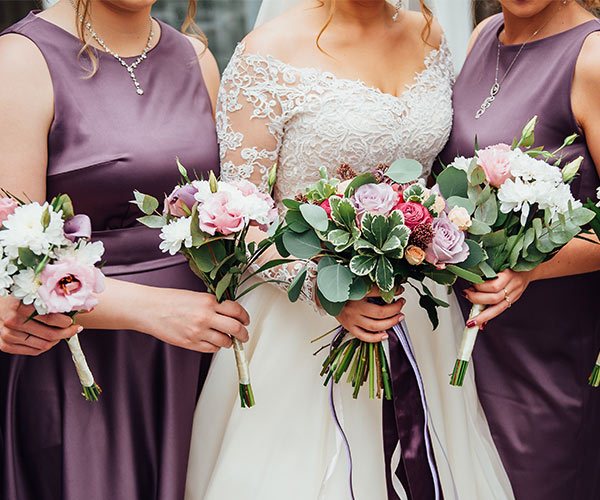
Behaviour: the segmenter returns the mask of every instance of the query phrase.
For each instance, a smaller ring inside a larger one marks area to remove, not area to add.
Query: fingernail
[[[479,329],[482,331],[483,331],[485,327],[487,324],[488,323],[483,323],[480,327]]]
[[[388,340],[389,336],[388,334],[384,334],[382,337],[382,340]]]
[[[476,326],[477,326],[477,322],[473,320],[468,320],[466,324],[468,328],[472,328]]]

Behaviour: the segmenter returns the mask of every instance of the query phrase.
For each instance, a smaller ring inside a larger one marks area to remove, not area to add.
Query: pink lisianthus
[[[183,217],[188,216],[196,202],[195,197],[194,197],[198,190],[194,184],[188,184],[181,186],[177,186],[165,200],[163,214],[169,214],[175,217]],[[189,212],[185,212],[184,208],[188,208]]]
[[[244,196],[257,195],[261,194],[257,186],[253,183],[245,179],[240,179],[229,182],[230,185],[238,189]]]
[[[201,230],[213,236],[217,233],[227,236],[238,232],[242,230],[246,223],[243,211],[240,206],[234,206],[230,202],[231,198],[231,194],[225,191],[221,191],[210,195],[203,204],[198,207],[199,226]]]
[[[98,303],[98,299],[93,295],[104,291],[104,276],[100,270],[93,266],[84,264],[75,258],[68,258],[46,266],[40,275],[41,285],[38,290],[39,295],[47,307],[49,313],[67,313],[77,311],[91,311]]]
[[[510,162],[510,157],[511,147],[505,144],[499,144],[497,145],[488,147],[483,150],[478,151],[477,165],[481,167],[485,173],[487,182],[496,187],[500,187],[511,175]]]
[[[395,209],[400,211],[404,214],[405,224],[411,230],[417,226],[426,223],[430,223],[434,220],[428,209],[420,203],[414,202],[408,202],[404,203],[398,203]]]
[[[457,264],[466,260],[469,255],[469,248],[465,241],[465,233],[461,230],[447,218],[435,218],[432,223],[434,234],[433,238],[426,250],[426,261],[439,267],[443,267],[447,264]]]
[[[0,197],[0,227],[2,227],[3,223],[8,217],[8,216],[13,214],[18,206],[17,202],[11,198],[7,197]]]
[[[357,188],[351,200],[356,210],[359,220],[365,212],[388,216],[397,204],[400,195],[388,184],[384,183],[378,184],[371,183],[365,184]]]

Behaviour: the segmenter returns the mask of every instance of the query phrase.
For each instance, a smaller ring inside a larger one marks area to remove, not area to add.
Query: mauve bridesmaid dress
[[[4,500],[172,500],[183,499],[193,413],[210,357],[162,343],[149,335],[133,331],[109,331],[87,330],[79,337],[95,376],[103,391],[99,403],[86,403],[66,345],[60,344],[38,358],[0,354],[0,430],[1,472],[0,497]],[[81,46],[79,39],[32,13],[5,32],[21,34],[34,42],[46,60],[54,86],[55,114],[48,139],[47,196],[69,193],[78,212],[89,214],[93,223],[93,239],[103,241],[106,248],[104,273],[113,278],[147,285],[202,291],[203,287],[180,256],[167,257],[158,250],[158,232],[138,225],[138,209],[129,203],[135,189],[161,197],[177,183],[179,175],[174,161],[177,154],[190,171],[217,170],[219,163],[217,142],[210,101],[192,44],[184,36],[162,22],[160,39],[135,72],[145,94],[139,97],[126,71],[112,56],[98,52],[99,72],[89,80],[76,59]],[[137,307],[134,296],[130,307]]]
[[[586,274],[533,282],[514,306],[489,323],[479,336],[474,354],[474,366],[480,399],[488,419],[494,439],[513,486],[517,500],[600,500],[600,392],[586,384],[600,346],[600,319],[599,302],[600,272]],[[497,15],[485,26],[477,40],[454,87],[454,129],[441,159],[447,165],[456,155],[473,156],[475,134],[481,147],[511,141],[534,115],[540,116],[536,132],[536,144],[551,150],[557,149],[568,135],[581,132],[571,109],[571,88],[576,62],[583,43],[590,34],[600,30],[600,23],[591,21],[559,34],[527,44],[505,81],[494,103],[480,119],[475,119],[475,113],[490,91],[496,70],[498,35],[503,25],[503,16]],[[580,155],[585,157],[579,175],[572,184],[573,195],[580,199],[595,198],[600,179],[584,138],[582,134],[565,152],[563,165]],[[499,75],[503,76],[521,46],[501,46]],[[460,296],[465,315],[471,305]]]

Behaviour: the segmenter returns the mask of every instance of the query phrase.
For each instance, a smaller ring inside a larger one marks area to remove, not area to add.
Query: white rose
[[[460,230],[465,231],[473,224],[467,210],[463,207],[459,206],[455,206],[455,207],[451,209],[448,215],[449,220],[459,228]]]
[[[440,195],[436,195],[435,201],[432,207],[431,206],[432,210],[439,216],[442,212],[443,213],[446,207],[446,203],[445,199],[441,196]]]
[[[405,253],[405,257],[410,265],[420,265],[425,259],[425,251],[417,246],[411,245],[407,247]]]

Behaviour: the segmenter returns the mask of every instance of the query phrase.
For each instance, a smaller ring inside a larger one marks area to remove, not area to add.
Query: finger
[[[243,342],[247,342],[249,338],[248,332],[244,325],[237,320],[230,317],[221,315],[214,315],[210,323],[209,327],[223,334],[230,335]]]
[[[0,340],[0,351],[10,354],[23,355],[33,356],[37,356],[43,352],[45,352],[28,346],[8,344]]]
[[[205,341],[216,346],[220,348],[225,348],[229,349],[233,345],[233,341],[229,336],[222,333],[218,331],[210,329],[206,335]]]
[[[361,315],[374,319],[385,319],[399,315],[406,302],[406,299],[402,298],[393,303],[384,305],[373,304],[364,300],[361,301],[349,302],[349,309]]]
[[[498,278],[481,283],[473,285],[476,290],[481,292],[492,293],[497,293],[503,291],[511,280],[511,275],[507,273],[500,273]]]
[[[63,314],[46,314],[48,315],[35,316],[34,320],[42,323],[49,326],[56,327],[61,329],[65,329],[72,325],[74,321],[70,317]]]
[[[465,295],[468,300],[475,304],[488,305],[494,305],[506,300],[505,299],[505,295],[503,291],[498,293],[488,293],[478,292],[466,291]]]
[[[236,319],[246,326],[250,325],[250,318],[248,313],[239,303],[231,301],[225,301],[217,305],[216,311],[221,314]]]
[[[200,341],[195,345],[194,350],[196,351],[206,353],[215,353],[219,351],[221,347],[215,346],[215,345],[205,341]]]
[[[26,334],[30,334],[48,341],[55,341],[63,339],[67,339],[82,331],[84,329],[79,325],[72,325],[67,328],[62,329],[60,328],[50,327],[35,321],[30,321],[20,326],[18,330]]]
[[[38,350],[45,351],[49,350],[56,345],[60,341],[50,341],[35,336],[14,330],[9,330],[3,337],[6,342],[10,344],[31,347]]]
[[[509,308],[508,303],[504,301],[500,303],[488,308],[481,313],[477,316],[472,319],[478,326],[484,325],[491,320],[497,317]]]
[[[404,315],[400,314],[400,315],[390,318],[382,320],[374,320],[370,318],[364,317],[358,319],[357,325],[363,329],[372,332],[383,332],[395,326],[399,323],[404,320]]]
[[[357,326],[356,326],[349,330],[351,334],[360,340],[365,342],[372,343],[377,343],[388,339],[389,338],[388,334],[384,332],[376,333],[369,332]]]
[[[381,297],[380,290],[377,286],[373,286],[372,288],[366,296],[367,297]]]

